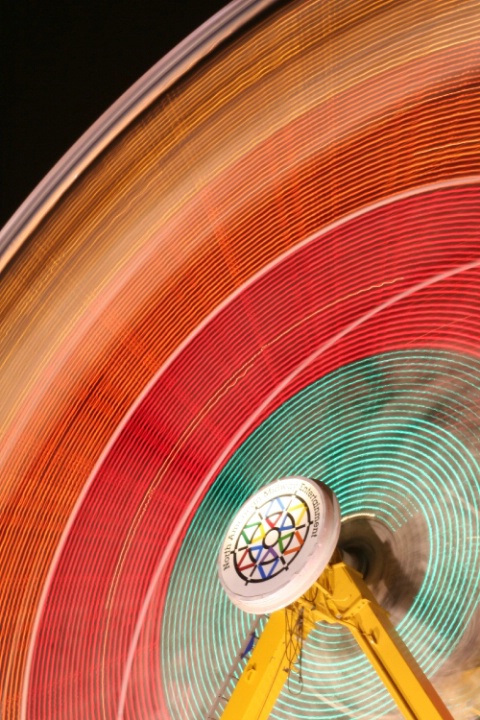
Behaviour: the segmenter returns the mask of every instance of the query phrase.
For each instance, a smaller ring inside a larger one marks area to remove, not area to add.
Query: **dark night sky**
[[[59,159],[80,136],[117,98],[170,49],[226,4],[226,0],[95,0],[4,0],[0,14],[1,92],[0,137],[0,228],[5,223],[29,193]]]

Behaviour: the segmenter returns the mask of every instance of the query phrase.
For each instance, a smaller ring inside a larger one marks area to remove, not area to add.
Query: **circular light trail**
[[[479,442],[475,432],[480,406],[480,359],[444,352],[419,350],[388,353],[363,359],[333,372],[299,392],[265,420],[240,447],[217,478],[195,515],[181,548],[171,577],[164,617],[162,652],[165,684],[172,718],[203,717],[248,633],[249,619],[228,600],[216,576],[216,553],[236,509],[255,489],[282,473],[320,477],[337,493],[343,517],[366,513],[390,529],[393,547],[392,560],[398,567],[396,582],[413,583],[424,572],[417,596],[397,628],[423,669],[430,675],[438,671],[437,684],[442,689],[442,679],[469,658],[479,622],[480,482]],[[302,663],[303,687],[301,694],[298,682],[285,689],[272,717],[281,720],[292,717],[305,718],[383,717],[395,707],[373,669],[344,628],[320,624],[307,640]],[[185,662],[190,647],[200,649],[194,663]]]
[[[243,2],[232,4],[156,68],[77,145],[1,235],[0,318],[0,488],[1,523],[0,564],[0,716],[6,720],[84,720],[88,718],[195,718],[204,708],[247,627],[234,608],[219,603],[214,626],[183,590],[191,611],[182,628],[171,612],[186,547],[211,496],[230,514],[266,477],[244,463],[225,486],[223,481],[253,442],[270,459],[269,432],[313,392],[326,393],[331,383],[342,380],[321,411],[323,431],[306,430],[313,405],[290,431],[302,438],[302,459],[295,440],[284,440],[281,474],[315,464],[321,446],[329,463],[320,474],[338,493],[344,515],[373,512],[409,558],[415,592],[405,592],[401,629],[445,696],[457,720],[468,720],[480,702],[478,630],[471,597],[459,599],[474,577],[475,534],[469,556],[460,533],[471,525],[479,427],[476,410],[479,347],[480,216],[478,3],[420,0],[401,2]],[[318,631],[304,660],[310,689],[314,676],[313,655],[342,650],[335,667],[324,667],[320,685],[289,703],[292,717],[317,717],[318,702],[332,715],[351,712],[353,700],[347,694],[335,699],[338,668],[345,668],[357,685],[357,701],[378,709],[382,697],[359,665],[354,675],[344,634]],[[199,631],[217,642],[208,659],[203,646],[181,644]],[[189,590],[203,603],[217,587],[200,580]],[[414,556],[414,534],[401,535],[413,522],[429,553]],[[433,602],[443,581],[453,593],[446,605]],[[389,398],[381,390],[384,376],[397,404],[388,418]],[[378,422],[363,426],[360,409],[368,407]],[[460,575],[453,563],[459,552],[471,574]],[[409,404],[403,407],[395,387],[397,375]],[[200,544],[195,550],[199,563],[207,563]],[[342,395],[351,415],[337,408]],[[453,570],[448,579],[440,578],[441,567]]]

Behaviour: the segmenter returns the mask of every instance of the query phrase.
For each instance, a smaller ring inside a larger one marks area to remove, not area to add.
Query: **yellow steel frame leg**
[[[286,609],[272,613],[224,710],[220,720],[267,720],[287,678],[289,670],[298,657],[302,641],[318,621],[338,623],[348,627],[407,720],[453,720],[452,716],[393,627],[386,613],[377,603],[359,573],[340,561],[329,565],[309,591]]]
[[[289,606],[288,608],[272,613],[234,690],[232,695],[221,716],[221,720],[268,720],[277,699],[288,677],[289,665],[297,659],[299,646],[289,635],[286,629],[290,626],[294,628],[294,633],[303,635],[310,631],[311,625],[307,627],[299,621],[302,616],[297,607]]]
[[[405,718],[409,720],[453,720],[452,716],[402,640],[391,623],[385,610],[379,606],[359,573],[342,562],[327,567],[312,589],[317,595],[314,605],[320,619],[332,623],[336,622],[348,627],[397,704]],[[306,596],[310,597],[311,590]]]

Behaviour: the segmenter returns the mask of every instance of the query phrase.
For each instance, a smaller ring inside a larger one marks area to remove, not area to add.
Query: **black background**
[[[1,87],[0,138],[0,229],[35,186],[90,125],[127,89],[168,51],[226,4],[226,0],[114,0],[62,0],[2,0],[0,18]]]

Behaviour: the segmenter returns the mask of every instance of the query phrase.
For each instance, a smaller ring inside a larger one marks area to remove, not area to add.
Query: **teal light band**
[[[285,475],[304,475],[324,480],[337,494],[343,517],[366,512],[383,524],[405,546],[412,569],[422,563],[423,580],[415,599],[397,628],[427,675],[448,676],[467,657],[478,616],[480,508],[480,361],[475,358],[434,350],[391,353],[366,359],[343,367],[304,389],[279,408],[243,443],[213,484],[188,530],[171,578],[163,622],[162,647],[163,678],[173,720],[204,718],[246,635],[252,619],[232,605],[221,588],[216,573],[216,557],[226,529],[241,504],[262,485]],[[276,720],[299,719],[380,718],[393,709],[393,703],[348,631],[340,627],[318,625],[304,646],[302,689],[295,675],[280,697],[272,717]],[[462,711],[462,691],[445,699],[452,710]],[[188,583],[189,595],[185,597],[186,577],[195,579]]]

